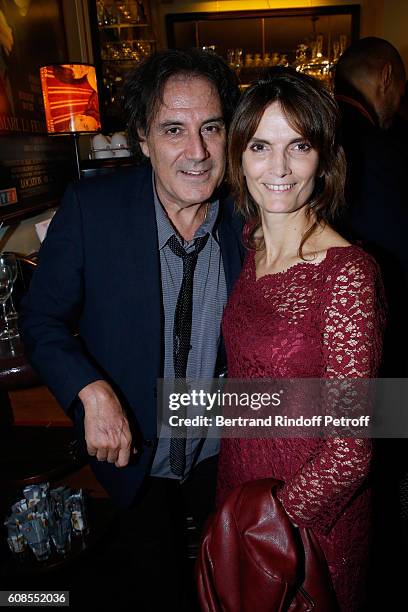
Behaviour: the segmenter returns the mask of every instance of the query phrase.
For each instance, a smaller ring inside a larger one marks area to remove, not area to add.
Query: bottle
[[[276,52],[275,51],[272,55],[271,61],[271,65],[274,66],[278,65],[280,61],[280,54]]]
[[[245,56],[245,64],[244,64],[246,68],[249,68],[253,66],[253,59],[252,54],[248,53]]]

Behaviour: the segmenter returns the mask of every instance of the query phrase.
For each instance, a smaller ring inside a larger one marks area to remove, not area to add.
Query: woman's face
[[[260,208],[261,214],[268,213],[290,213],[299,210],[308,200],[313,191],[319,163],[319,159],[317,151],[311,147],[310,143],[290,126],[278,102],[274,102],[265,111],[255,133],[248,143],[242,157],[243,171],[248,189],[252,197]]]

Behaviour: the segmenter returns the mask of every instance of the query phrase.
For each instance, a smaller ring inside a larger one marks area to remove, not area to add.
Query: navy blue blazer
[[[21,308],[20,327],[28,359],[64,409],[73,418],[83,440],[83,407],[77,395],[82,388],[93,381],[103,378],[112,385],[126,410],[139,452],[124,469],[90,457],[90,463],[98,479],[120,506],[127,507],[132,501],[150,467],[156,442],[156,385],[163,369],[163,319],[159,252],[150,166],[122,169],[114,174],[85,180],[68,187],[60,207],[52,221],[39,255],[39,263]],[[241,239],[242,222],[233,212],[232,201],[221,201],[218,231],[228,291],[230,292],[239,274],[244,254]],[[79,336],[71,332],[76,326]]]

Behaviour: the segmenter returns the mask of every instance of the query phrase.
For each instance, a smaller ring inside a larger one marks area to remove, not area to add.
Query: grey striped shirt
[[[189,355],[187,369],[187,378],[193,379],[206,378],[213,378],[220,338],[220,329],[223,310],[227,300],[227,290],[219,243],[215,226],[219,208],[219,201],[214,201],[210,205],[207,217],[196,232],[194,238],[210,234],[204,249],[199,253],[194,276],[191,348]],[[164,378],[174,378],[173,357],[173,327],[176,304],[183,277],[183,260],[173,253],[167,243],[174,233],[188,253],[194,248],[193,240],[189,242],[183,242],[171,223],[157,196],[153,176],[153,185],[161,269],[161,275],[164,316],[164,344],[165,348],[164,363]],[[206,439],[203,445],[199,447],[199,440],[188,438],[186,446],[186,470],[182,480],[186,478],[193,464],[218,453],[219,441],[215,439]],[[171,472],[169,462],[170,439],[159,438],[158,445],[150,475],[177,479],[181,479]]]

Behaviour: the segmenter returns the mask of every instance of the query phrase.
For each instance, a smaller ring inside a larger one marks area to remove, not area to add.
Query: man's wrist
[[[79,391],[78,396],[81,401],[84,405],[98,400],[99,399],[103,399],[112,395],[112,391],[110,385],[104,380],[100,379],[88,384]]]

